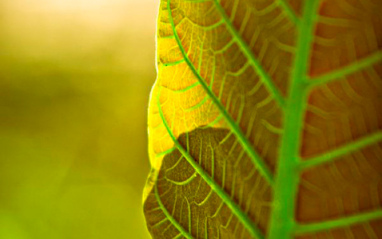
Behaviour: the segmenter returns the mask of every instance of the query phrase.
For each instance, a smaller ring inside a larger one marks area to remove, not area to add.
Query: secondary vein
[[[379,51],[363,59],[357,60],[357,61],[342,68],[326,74],[308,79],[307,84],[309,84],[311,88],[312,87],[318,86],[324,84],[337,80],[338,80],[346,76],[364,69],[373,65],[374,64],[382,61],[382,51]]]
[[[337,219],[321,222],[309,224],[304,224],[296,225],[295,232],[295,234],[303,234],[312,233],[324,230],[327,230],[340,227],[349,226],[353,225],[354,224],[358,224],[382,218],[382,209],[378,209],[378,210],[370,212],[363,213],[352,216],[349,216]]]
[[[159,205],[159,206],[165,215],[166,217],[175,227],[182,235],[188,239],[193,239],[193,238],[171,215],[163,204],[160,198],[157,186],[157,184],[155,184],[155,192],[154,190],[155,197]]]
[[[173,31],[176,40],[180,50],[187,64],[196,77],[203,88],[208,95],[226,120],[232,131],[236,136],[244,149],[247,153],[254,164],[256,165],[260,172],[268,182],[271,186],[273,183],[273,175],[261,157],[260,157],[235,121],[229,114],[224,106],[220,101],[215,95],[202,77],[197,70],[188,57],[186,52],[176,31],[173,17],[172,16],[170,5],[170,0],[168,0],[168,9],[170,21]]]
[[[278,4],[282,7],[292,22],[297,25],[299,24],[300,20],[293,10],[286,1],[287,0],[278,0]]]
[[[187,161],[203,179],[231,210],[233,213],[248,231],[252,236],[258,239],[264,239],[264,237],[259,229],[253,223],[246,213],[241,210],[241,209],[232,199],[218,183],[216,183],[214,179],[210,177],[207,172],[205,172],[201,165],[200,166],[197,162],[180,143],[174,135],[166,119],[165,119],[159,98],[160,94],[160,91],[158,91],[157,104],[158,110],[163,123],[169,135],[177,148]]]
[[[326,152],[322,155],[315,157],[309,159],[309,158],[301,162],[300,162],[299,166],[298,166],[300,170],[304,170],[315,166],[324,164],[332,161],[341,157],[342,156],[350,154],[361,149],[377,143],[382,140],[382,131],[378,131],[380,132],[377,132],[361,138],[353,142],[343,146],[337,149],[327,152]]]
[[[227,28],[241,48],[243,52],[249,60],[252,65],[262,81],[267,88],[274,97],[276,101],[281,107],[285,107],[285,101],[279,90],[277,88],[272,81],[271,77],[269,75],[264,69],[260,63],[256,58],[246,42],[240,35],[237,31],[224,9],[218,1],[219,0],[214,0],[215,5],[225,22],[227,26]]]

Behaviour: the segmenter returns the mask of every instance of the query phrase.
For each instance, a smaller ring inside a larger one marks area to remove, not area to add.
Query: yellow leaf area
[[[213,3],[197,4],[204,8],[199,12],[191,11],[196,4],[189,1],[174,1],[173,5],[180,4],[182,9],[189,9],[188,15],[174,14],[174,20],[179,30],[179,36],[195,69],[205,81],[208,86],[225,106],[228,114],[246,129],[244,133],[248,137],[255,136],[254,132],[267,131],[260,137],[268,137],[269,143],[261,142],[259,133],[256,140],[264,151],[263,155],[271,160],[275,158],[275,154],[267,149],[277,140],[280,123],[280,112],[279,107],[266,90],[264,85],[257,76],[251,62],[247,61],[246,57],[240,50],[238,45],[227,30],[218,12],[216,12],[207,18],[203,16],[213,7]],[[161,10],[159,15],[157,44],[158,78],[152,90],[149,111],[149,144],[151,165],[158,170],[163,157],[162,153],[173,148],[174,144],[167,131],[158,112],[158,99],[167,122],[171,127],[171,131],[177,139],[182,133],[189,132],[199,127],[204,126],[215,128],[230,128],[220,112],[210,98],[185,60],[174,36],[167,9],[167,1],[161,3]],[[278,62],[289,59],[280,57],[277,61],[271,64],[274,75],[281,79],[281,72],[276,72],[276,66],[282,67]],[[242,114],[247,111],[253,111],[252,115]],[[246,79],[252,78],[251,83]]]
[[[152,90],[149,111],[149,151],[152,170],[144,192],[144,210],[149,231],[154,238],[268,238],[272,239],[295,238],[303,239],[318,238],[382,238],[382,110],[378,110],[382,101],[382,2],[375,0],[257,0],[162,0],[159,11],[157,37],[157,56],[158,78]]]

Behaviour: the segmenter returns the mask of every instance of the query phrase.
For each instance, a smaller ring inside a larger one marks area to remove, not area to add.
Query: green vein
[[[186,185],[190,183],[197,177],[197,173],[195,173],[192,175],[184,181],[175,181],[166,177],[166,180],[176,185],[181,186]]]
[[[280,128],[273,125],[267,121],[263,119],[262,118],[261,122],[269,131],[275,134],[279,134],[279,135],[283,134],[284,130]]]
[[[212,127],[216,124],[221,120],[222,120],[222,116],[223,117],[220,113],[219,116],[218,116],[211,122],[204,126],[200,126],[200,128],[204,129],[210,127]]]
[[[285,0],[278,0],[278,3],[283,9],[290,19],[294,24],[298,25],[300,20],[293,10]]]
[[[207,220],[209,219],[205,218],[205,225],[204,229],[205,233],[205,239],[206,239],[210,238],[208,236],[208,221]]]
[[[253,223],[251,220],[240,208],[226,193],[223,188],[214,181],[214,179],[209,176],[204,170],[194,159],[180,143],[176,138],[173,133],[165,118],[159,101],[160,91],[158,93],[157,105],[160,116],[165,127],[169,135],[177,148],[186,159],[188,162],[203,179],[231,210],[253,237],[260,239],[264,239],[264,237],[260,231]]]
[[[177,239],[182,238],[182,234],[181,233],[179,234],[172,239]]]
[[[184,59],[182,59],[177,61],[171,62],[163,63],[164,66],[174,66],[184,62]]]
[[[156,154],[155,157],[159,157],[169,154],[175,150],[177,148],[174,147],[169,149]]]
[[[308,79],[308,84],[312,87],[320,85],[336,80],[340,79],[346,76],[371,66],[376,63],[380,61],[382,61],[382,51],[379,51],[363,59],[359,60],[340,69],[334,71],[330,73],[325,74],[321,76],[315,77]]]
[[[166,169],[166,175],[167,173],[168,172],[175,169],[182,161],[183,157],[182,155],[176,162],[175,164],[174,164],[170,167]],[[173,146],[174,150],[178,149],[174,146],[174,148]],[[167,176],[166,177],[167,179]]]
[[[237,31],[235,27],[226,13],[224,9],[217,0],[213,0],[215,4],[226,24],[228,29],[243,51],[243,52],[249,60],[255,69],[260,78],[271,93],[280,106],[283,107],[285,106],[285,102],[283,97],[277,88],[273,83],[271,78],[268,74],[263,68],[260,62],[256,58],[246,42]]]
[[[306,88],[304,82],[304,77],[307,71],[313,36],[314,23],[318,6],[318,0],[305,1],[303,16],[298,29],[297,50],[294,63],[290,92],[290,96],[287,103],[287,108],[285,112],[284,131],[281,141],[281,147],[279,153],[279,158],[277,168],[277,173],[275,181],[273,209],[271,217],[269,235],[270,239],[292,238],[292,233],[295,222],[295,200],[297,192],[297,187],[299,180],[299,175],[296,169],[298,162],[301,139],[301,132],[303,121],[304,113],[306,106]]]
[[[346,145],[334,150],[327,152],[322,155],[308,159],[304,160],[305,161],[300,162],[299,169],[302,170],[309,168],[329,162],[330,162],[341,157],[342,156],[350,154],[363,148],[367,147],[380,141],[382,141],[382,130],[381,132],[377,132],[370,135],[364,137]]]
[[[185,112],[187,112],[195,110],[199,108],[206,103],[206,101],[210,98],[207,96],[206,95],[203,99],[196,104],[186,109],[185,108]]]
[[[199,25],[197,25],[205,30],[210,30],[214,29],[223,24],[224,24],[224,21],[222,20],[220,20],[217,22],[207,26],[203,26]],[[189,21],[194,25],[196,25],[196,23]]]
[[[188,230],[191,231],[192,225],[192,220],[191,207],[189,202],[187,198],[187,197],[184,196],[185,201],[186,200],[188,212]]]
[[[223,105],[220,101],[214,94],[210,88],[202,77],[198,72],[188,57],[186,52],[181,43],[181,41],[176,31],[173,17],[172,16],[170,5],[170,0],[167,0],[167,7],[168,9],[170,22],[172,26],[176,41],[183,56],[186,62],[202,86],[205,91],[210,97],[211,99],[218,108],[221,113],[226,120],[229,125],[241,144],[244,149],[248,154],[253,162],[258,168],[260,172],[265,178],[271,186],[273,183],[273,176],[261,157],[259,156],[241,130],[241,129],[229,114]]]
[[[157,186],[157,184],[155,184],[155,191],[154,193],[157,201],[159,205],[166,217],[176,228],[182,235],[188,239],[193,239],[193,237],[177,222],[167,210],[165,206],[163,204],[160,198]]]
[[[164,218],[160,221],[156,223],[151,227],[154,228],[155,228],[163,224],[167,221],[168,221],[168,218],[166,217]],[[171,223],[170,225],[172,225]]]
[[[169,90],[175,93],[183,93],[192,89],[200,84],[197,80],[196,82],[184,88],[180,89],[175,89],[177,90],[166,87],[168,86],[163,86],[164,88]]]
[[[354,224],[358,224],[382,218],[382,209],[378,209],[378,210],[372,212],[362,213],[357,215],[345,217],[338,219],[330,220],[322,222],[315,223],[309,224],[303,225],[305,224],[296,225],[295,230],[295,234],[304,234],[316,232],[324,230],[327,230],[340,227],[349,226]]]

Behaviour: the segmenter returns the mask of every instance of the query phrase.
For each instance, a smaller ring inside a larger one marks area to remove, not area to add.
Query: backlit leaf
[[[382,112],[381,108],[382,92],[382,1],[376,0],[162,0],[159,13],[157,39],[158,78],[153,88],[149,108],[149,151],[152,168],[144,193],[144,207],[148,228],[154,238],[269,238],[273,239],[292,238],[306,239],[315,238],[382,238]]]

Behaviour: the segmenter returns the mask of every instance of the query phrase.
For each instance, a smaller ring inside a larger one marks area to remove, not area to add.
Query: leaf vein
[[[327,230],[340,227],[348,226],[365,222],[368,222],[374,220],[381,219],[382,217],[382,209],[378,209],[378,210],[345,217],[337,219],[321,222],[308,224],[304,224],[296,225],[295,229],[294,230],[297,235],[317,232],[320,231]]]
[[[294,24],[298,25],[300,21],[300,20],[296,14],[290,6],[286,1],[287,0],[278,0],[278,3],[290,19]]]
[[[298,29],[297,49],[295,57],[290,90],[290,96],[288,100],[284,118],[284,133],[281,139],[281,148],[279,152],[279,156],[277,168],[278,173],[275,178],[274,201],[270,223],[270,239],[290,238],[294,227],[295,209],[295,201],[299,177],[296,171],[296,167],[298,164],[299,152],[301,141],[301,131],[303,123],[303,118],[306,106],[306,88],[304,84],[305,77],[308,67],[308,61],[310,54],[313,35],[313,31],[319,0],[310,0],[305,2],[303,13],[303,17]]]
[[[240,208],[231,198],[224,190],[221,186],[216,183],[213,178],[210,177],[204,170],[194,159],[188,152],[180,143],[176,138],[173,133],[164,116],[161,105],[159,100],[160,92],[158,92],[157,105],[160,116],[165,127],[169,135],[177,148],[180,152],[186,159],[188,162],[195,170],[204,180],[215,192],[222,200],[232,211],[251,234],[253,236],[259,239],[263,239],[264,237],[258,228],[253,224],[251,220]]]
[[[312,87],[313,87],[325,84],[331,82],[335,80],[338,80],[346,76],[351,74],[369,67],[377,63],[382,61],[382,51],[379,51],[363,59],[357,61],[342,68],[326,74],[308,79],[307,84],[309,84],[311,88]]]
[[[177,222],[171,215],[163,204],[160,198],[157,186],[157,184],[155,184],[155,191],[154,193],[157,201],[159,205],[166,217],[176,228],[182,235],[188,239],[193,239],[193,237]]]
[[[243,52],[250,61],[260,78],[279,104],[283,108],[285,104],[283,97],[277,88],[272,81],[271,77],[267,73],[256,58],[246,42],[244,40],[237,31],[226,13],[224,9],[218,1],[219,0],[213,0],[219,12],[224,20],[226,24],[228,29],[232,35],[243,51]]]
[[[172,16],[170,5],[170,0],[168,0],[168,9],[170,21],[173,29],[174,34],[180,50],[186,62],[206,92],[217,107],[230,126],[232,130],[238,138],[241,144],[248,154],[253,162],[259,169],[262,174],[270,184],[273,184],[273,176],[266,165],[263,160],[258,154],[252,146],[241,130],[241,129],[229,114],[223,105],[220,101],[211,90],[189,59],[182,45],[178,35],[175,28],[174,20]]]
[[[380,131],[363,137],[362,138],[355,141],[346,145],[318,156],[302,161],[299,166],[300,170],[305,170],[309,168],[327,163],[340,158],[342,156],[350,154],[364,148],[382,141],[382,131]]]

